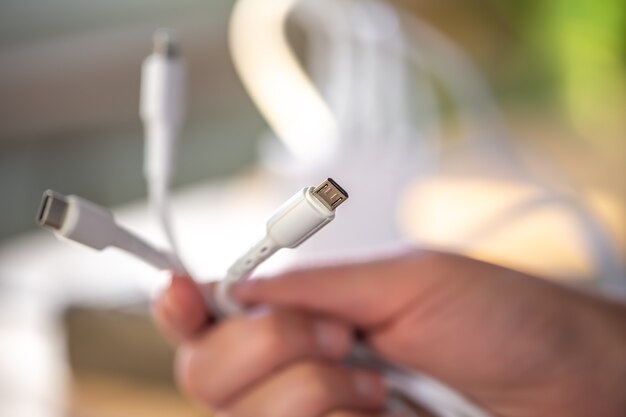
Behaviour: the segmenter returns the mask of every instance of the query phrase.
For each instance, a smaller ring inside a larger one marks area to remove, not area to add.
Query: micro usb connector
[[[344,203],[348,198],[348,193],[336,182],[332,178],[328,178],[313,190],[313,195],[329,209],[333,211],[340,205]]]
[[[316,187],[305,187],[296,193],[275,211],[266,224],[266,235],[258,241],[230,267],[225,278],[218,284],[210,304],[218,316],[227,316],[242,312],[243,308],[229,296],[229,288],[234,283],[248,278],[255,268],[280,249],[288,248],[292,249],[297,247],[332,221],[336,214],[336,208],[348,199],[348,193],[332,179],[328,178]]]

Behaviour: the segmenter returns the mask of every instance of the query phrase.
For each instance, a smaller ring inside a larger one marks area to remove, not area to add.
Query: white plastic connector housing
[[[318,187],[306,187],[295,194],[281,206],[277,210],[266,223],[266,236],[254,245],[230,267],[225,277],[217,286],[215,292],[207,297],[207,302],[211,304],[215,313],[222,316],[228,316],[240,313],[244,310],[230,298],[229,291],[231,285],[235,282],[245,279],[253,272],[255,268],[277,251],[283,248],[295,248],[301,244],[335,218],[334,205],[325,205],[322,201],[327,196],[319,196],[318,191],[322,190],[325,183]],[[347,198],[347,193],[342,199],[336,202],[337,206]]]
[[[176,126],[180,126],[184,118],[186,109],[185,90],[185,65],[178,52],[174,49],[169,53],[166,45],[159,49],[155,47],[155,51],[145,59],[142,65],[140,113],[144,122],[157,122]],[[158,32],[155,36],[155,45],[158,42],[169,43],[170,48],[176,48],[171,38],[161,40],[159,37],[169,36]]]
[[[147,178],[162,178],[169,179],[174,168],[175,152],[175,144],[184,119],[186,108],[186,91],[185,66],[179,54],[178,47],[170,31],[166,30],[159,30],[154,36],[154,52],[145,59],[142,66],[140,105],[140,114],[145,126],[146,136],[144,167],[144,173]]]
[[[144,121],[151,122],[159,122],[176,126],[180,126],[184,117],[186,104],[185,95],[185,73],[184,64],[179,56],[172,57],[161,53],[153,53],[144,60],[142,67],[140,112]]]
[[[37,220],[40,225],[51,230],[59,237],[73,241],[97,250],[103,250],[109,247],[115,247],[132,254],[158,269],[172,271],[179,274],[186,274],[185,268],[172,253],[158,249],[130,231],[117,224],[112,213],[108,210],[91,202],[73,195],[67,196],[49,190],[44,193],[41,207]]]
[[[284,203],[267,222],[267,235],[279,248],[294,248],[298,246],[335,218],[335,212],[329,209],[325,206],[313,195],[314,187],[308,187],[301,190]]]
[[[98,250],[102,250],[114,244],[117,239],[117,225],[111,212],[106,209],[81,198],[76,196],[71,195],[66,197],[68,203],[64,221],[60,228],[56,233],[60,236],[80,243]]]
[[[186,72],[184,63],[181,57],[179,46],[172,31],[167,29],[161,29],[155,32],[153,40],[153,52],[143,61],[141,79],[140,113],[144,126],[145,137],[144,150],[144,175],[146,179],[150,204],[162,227],[167,242],[173,254],[178,259],[177,263],[183,265],[180,260],[169,208],[169,190],[175,167],[177,144],[184,119],[186,107]]]

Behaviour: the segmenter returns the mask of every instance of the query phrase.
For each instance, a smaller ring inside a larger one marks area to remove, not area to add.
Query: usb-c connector
[[[62,227],[68,208],[68,201],[64,196],[51,190],[46,190],[43,195],[42,200],[37,220],[37,223],[41,226],[54,230],[58,230]]]
[[[82,198],[72,195],[66,196],[48,189],[43,195],[37,221],[40,225],[53,231],[57,236],[68,239],[97,250],[103,250],[109,247],[115,247],[134,255],[158,269],[169,270],[184,274],[185,270],[175,256],[168,252],[156,248],[133,233],[117,224],[112,213],[108,210]]]
[[[171,59],[178,58],[180,54],[180,48],[173,31],[168,29],[161,29],[156,31],[153,37],[153,53]]]

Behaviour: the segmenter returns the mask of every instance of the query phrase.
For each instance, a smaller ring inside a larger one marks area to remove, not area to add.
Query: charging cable
[[[175,167],[176,149],[186,110],[186,89],[185,66],[180,54],[180,47],[174,36],[173,31],[168,29],[161,29],[155,32],[153,39],[153,52],[143,61],[141,77],[140,114],[144,125],[145,136],[144,159],[144,175],[146,179],[150,204],[157,217],[174,256],[178,257],[178,247],[173,231],[169,206],[169,188]]]
[[[179,257],[171,223],[168,192],[174,167],[176,145],[184,117],[185,101],[185,86],[184,67],[171,31],[161,29],[154,36],[154,51],[143,63],[140,112],[146,131],[144,170],[151,204],[156,212],[171,250],[160,249],[118,224],[109,210],[76,196],[65,196],[50,190],[44,193],[38,219],[40,225],[53,231],[57,236],[77,242],[97,250],[113,247],[128,252],[158,269],[188,275]],[[260,264],[282,248],[295,248],[333,220],[336,209],[348,199],[348,193],[330,178],[318,186],[303,188],[280,207],[268,221],[266,234],[229,268],[225,278],[219,282],[214,293],[207,297],[207,302],[216,315],[224,317],[243,312],[243,308],[230,298],[229,291],[233,283],[247,279]],[[390,410],[403,412],[415,416],[410,400],[415,400],[441,417],[481,417],[485,415],[460,396],[438,382],[426,376],[388,364],[372,353],[364,344],[357,342],[347,362],[353,365],[377,370],[384,375],[391,389]]]
[[[345,202],[348,198],[347,192],[332,179],[329,178],[316,187],[306,187],[295,194],[276,211],[267,222],[265,236],[255,244],[229,268],[225,278],[218,283],[215,292],[208,301],[215,313],[220,316],[228,316],[243,312],[242,308],[229,297],[229,290],[233,283],[247,279],[255,268],[281,248],[295,248],[333,220],[335,216],[335,209]]]
[[[216,308],[219,315],[226,316],[243,312],[241,308],[229,298],[228,293],[230,287],[233,283],[247,278],[257,266],[281,248],[294,248],[298,246],[335,218],[336,208],[348,199],[348,194],[333,180],[329,178],[317,187],[307,187],[302,189],[281,206],[268,221],[266,236],[253,246],[229,268],[225,278],[219,283],[214,300],[210,304]],[[127,229],[119,225],[110,211],[89,201],[73,195],[66,196],[48,189],[43,195],[37,221],[39,225],[53,231],[57,236],[71,240],[97,250],[103,250],[109,247],[115,247],[131,254],[160,270],[169,270],[175,273],[187,274],[184,267],[174,253],[157,248]]]
[[[185,269],[176,256],[170,252],[157,248],[127,229],[117,224],[112,213],[108,210],[91,202],[73,195],[66,196],[48,189],[44,192],[37,220],[38,224],[52,231],[59,237],[66,238],[97,250],[103,250],[109,247],[118,248],[133,255],[160,270],[166,270],[185,275]]]
[[[230,298],[229,291],[234,283],[248,278],[256,267],[282,248],[296,248],[335,218],[335,210],[349,198],[347,192],[329,177],[317,187],[306,187],[295,194],[278,209],[267,222],[266,234],[229,268],[225,278],[220,281],[212,294],[205,294],[207,304],[216,316],[223,318],[244,312],[244,308]],[[49,190],[44,193],[38,219],[40,225],[53,231],[56,235],[98,250],[115,247],[132,254],[156,268],[186,275],[184,268],[172,253],[156,248],[130,231],[118,225],[110,211],[76,196],[66,196]],[[447,387],[427,376],[403,369],[380,359],[358,340],[346,361],[351,365],[376,370],[384,376],[390,388],[389,409],[415,416],[411,404],[412,399],[441,417],[485,417],[483,413]]]
[[[153,53],[145,59],[142,65],[140,111],[145,130],[144,174],[148,185],[149,198],[171,250],[160,249],[116,223],[115,219],[110,211],[89,201],[73,195],[68,196],[49,190],[44,193],[37,220],[40,225],[51,230],[58,236],[72,240],[97,250],[103,250],[109,247],[118,248],[131,254],[160,270],[167,270],[179,274],[187,275],[186,269],[180,260],[171,224],[168,191],[175,164],[176,145],[183,122],[186,102],[185,93],[185,72],[179,49],[170,30],[162,29],[155,32],[153,43]]]
[[[205,295],[206,302],[213,314],[222,318],[242,313],[246,310],[231,298],[229,292],[234,283],[248,279],[254,270],[277,251],[283,248],[296,248],[335,218],[335,209],[348,200],[348,194],[334,179],[329,178],[318,186],[304,188],[287,200],[267,221],[265,236],[256,243],[228,269],[226,277],[217,283],[214,292]],[[389,410],[417,417],[411,401],[419,401],[420,405],[441,417],[487,417],[487,415],[453,390],[428,376],[396,366],[383,360],[376,355],[361,341],[357,340],[346,360],[349,365],[375,370],[385,377],[390,390],[389,400],[387,406]]]

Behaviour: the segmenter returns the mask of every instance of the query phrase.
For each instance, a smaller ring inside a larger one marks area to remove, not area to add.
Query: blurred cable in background
[[[176,28],[189,69],[190,108],[178,157],[173,206],[181,252],[196,277],[217,279],[259,231],[277,204],[301,187],[332,175],[350,190],[352,198],[330,233],[322,233],[295,253],[281,254],[264,266],[269,273],[315,258],[358,256],[413,244],[459,252],[616,297],[626,295],[624,255],[626,246],[626,117],[626,3],[616,0],[498,2],[493,0],[447,1],[319,0],[159,1],[110,2],[9,0],[0,5],[0,186],[2,197],[0,233],[0,416],[149,416],[202,414],[175,393],[170,368],[172,353],[153,331],[148,314],[150,297],[167,278],[115,251],[100,254],[59,242],[43,232],[31,230],[41,191],[50,187],[113,207],[120,221],[153,240],[163,239],[146,207],[142,168],[141,122],[138,116],[140,64],[150,50],[153,30],[164,26]]]

